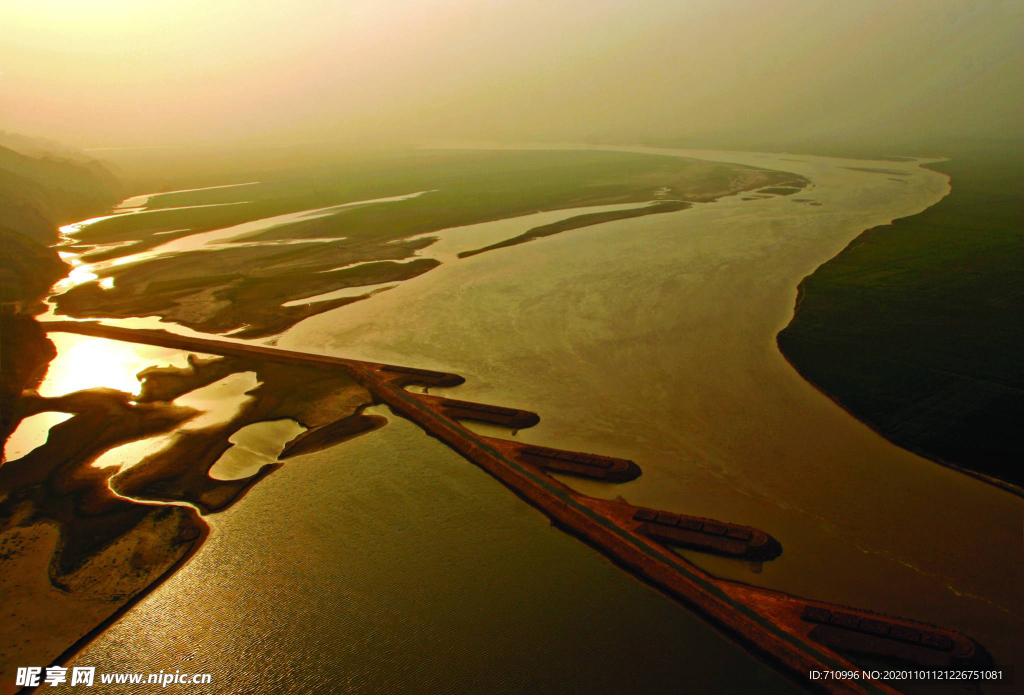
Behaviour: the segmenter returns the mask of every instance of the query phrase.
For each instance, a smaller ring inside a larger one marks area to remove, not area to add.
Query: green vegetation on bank
[[[951,176],[951,194],[922,213],[867,231],[801,283],[796,317],[778,336],[779,348],[804,377],[891,441],[927,457],[1020,486],[1024,485],[1024,442],[1019,433],[1024,414],[1024,168],[1018,146],[998,152],[977,150],[951,155],[951,161],[931,166]]]

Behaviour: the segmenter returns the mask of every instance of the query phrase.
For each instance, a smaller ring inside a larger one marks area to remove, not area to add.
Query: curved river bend
[[[791,198],[725,199],[685,211],[613,222],[459,260],[454,255],[569,215],[563,211],[448,230],[424,253],[445,261],[437,269],[355,304],[307,319],[280,337],[280,347],[455,371],[468,378],[453,394],[538,411],[541,425],[517,435],[525,441],[633,458],[645,471],[637,482],[612,487],[566,481],[595,495],[757,526],[781,539],[784,555],[761,568],[693,554],[689,559],[721,576],[962,629],[983,642],[1001,664],[1019,662],[1023,611],[1022,499],[894,447],[805,383],[777,352],[774,338],[791,317],[798,282],[867,228],[918,212],[948,193],[947,178],[914,162],[871,162],[802,156],[648,150],[790,171],[810,177],[813,186]],[[744,691],[788,688],[681,610],[612,568],[588,549],[546,527],[539,516],[459,458],[399,421],[382,430],[321,453],[296,459],[254,489],[237,507],[210,519],[215,535],[197,557],[83,652],[75,662],[189,670],[188,659],[222,670],[265,670],[231,677],[247,688],[276,676],[278,658],[298,677],[324,673],[323,658],[337,658],[341,692],[399,692],[417,679],[445,679],[429,649],[464,662],[465,693],[484,668],[497,668],[493,690],[540,688],[537,673],[563,679],[570,692],[604,682],[585,675],[611,668],[606,650],[625,649],[638,690],[651,693],[668,684],[708,689],[676,667],[715,658]],[[356,655],[392,672],[391,687],[362,668],[341,666]],[[533,659],[537,668],[509,666],[519,657]],[[563,649],[551,664],[536,656]],[[900,170],[899,176],[850,168]],[[331,689],[307,681],[304,689]]]

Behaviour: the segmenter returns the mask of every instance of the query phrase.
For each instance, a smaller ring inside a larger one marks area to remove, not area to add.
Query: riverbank
[[[459,253],[557,220],[526,219],[447,230],[434,247],[444,262],[437,269],[368,300],[303,322],[280,338],[279,346],[438,369],[457,368],[468,380],[450,397],[521,405],[542,414],[540,424],[517,435],[525,443],[634,459],[645,472],[635,481],[614,487],[564,478],[573,489],[602,498],[621,496],[633,504],[742,523],[769,531],[786,549],[780,558],[755,569],[745,563],[687,552],[684,557],[716,576],[821,600],[860,606],[961,629],[991,647],[998,663],[1017,663],[1024,605],[1006,577],[1024,578],[1022,558],[1001,550],[1019,545],[1020,499],[938,466],[884,440],[820,394],[793,370],[776,348],[775,335],[791,321],[797,283],[867,229],[928,209],[948,193],[948,179],[915,161],[889,162],[738,152],[680,152],[798,173],[813,182],[802,194],[745,201],[741,195],[681,212],[612,222],[454,261]],[[857,170],[861,168],[900,170],[900,177]]]
[[[1019,185],[1024,173],[1013,153],[965,152],[950,161],[930,166],[952,177],[952,193],[927,211],[867,230],[801,282],[793,319],[778,335],[779,348],[797,371],[850,413],[892,441],[927,458],[993,483],[1019,496],[1024,495],[1021,442],[1016,430],[1024,412],[1024,371],[1019,356],[1024,348],[1024,302],[1019,270],[1024,264],[1020,234],[1024,201]]]
[[[717,579],[675,556],[664,545],[665,536],[652,532],[643,519],[660,518],[659,514],[620,502],[598,500],[579,493],[545,474],[527,449],[509,441],[478,436],[447,415],[444,401],[409,393],[404,387],[411,384],[448,387],[462,382],[456,375],[385,365],[216,341],[69,322],[51,325],[52,330],[95,334],[162,346],[179,345],[215,354],[246,355],[276,363],[332,366],[349,375],[372,394],[376,403],[383,403],[490,474],[569,533],[576,535],[618,564],[675,597],[746,646],[772,662],[792,679],[803,682],[807,673],[816,669],[850,670],[856,667],[836,651],[847,651],[851,638],[848,623],[829,641],[814,637],[821,619],[810,620],[807,612],[815,610],[826,616],[843,614],[855,626],[866,620],[916,636],[916,646],[876,635],[872,639],[879,644],[867,647],[862,636],[857,649],[879,649],[885,655],[918,651],[919,665],[984,665],[990,662],[984,649],[962,634],[840,606],[805,601],[797,597],[742,587]],[[712,520],[687,518],[712,534],[730,532],[747,541],[753,536],[760,561],[772,560],[780,553],[779,543],[759,530],[719,524]],[[878,693],[895,695],[896,691],[883,683],[834,681],[806,684],[834,694]],[[551,452],[573,461],[578,452]]]
[[[59,313],[76,318],[126,318],[153,315],[197,331],[251,338],[275,336],[304,319],[369,297],[354,289],[407,281],[436,268],[438,262],[428,257],[435,232],[549,211],[631,204],[644,213],[676,211],[692,201],[704,202],[792,182],[795,176],[757,167],[624,152],[416,152],[379,154],[378,159],[326,162],[305,171],[261,172],[261,181],[240,186],[170,192],[129,201],[111,214],[62,227],[71,240],[62,250],[75,269],[67,286],[57,286],[52,302]],[[302,302],[352,289],[350,297]],[[577,221],[541,232],[550,234],[581,226]],[[607,211],[586,225],[616,218]]]
[[[232,506],[281,465],[276,460],[291,443],[309,453],[372,429],[380,422],[361,413],[372,397],[341,372],[240,358],[189,360],[184,367],[151,368],[140,373],[137,394],[102,388],[75,389],[77,378],[60,383],[68,374],[64,364],[41,384],[40,391],[59,395],[23,394],[18,415],[25,418],[48,412],[70,413],[71,417],[53,426],[29,453],[0,465],[0,552],[4,560],[5,594],[10,597],[11,615],[0,634],[4,645],[0,666],[6,677],[17,664],[60,663],[177,571],[207,538],[207,518]],[[285,420],[295,423],[299,434],[270,445],[269,462],[225,477],[210,475],[238,445],[236,435],[248,427]],[[251,373],[253,385],[236,403],[220,403],[215,390],[235,376]],[[105,365],[99,360],[87,367],[102,373]]]
[[[520,433],[522,441],[637,459],[645,475],[614,490],[636,504],[769,529],[788,550],[776,561],[757,566],[701,556],[686,558],[709,573],[846,605],[859,605],[957,627],[977,636],[977,624],[1003,625],[993,616],[1007,600],[966,574],[921,580],[913,571],[932,572],[944,556],[922,553],[921,538],[885,505],[886,491],[855,487],[875,480],[872,457],[897,469],[900,496],[913,498],[913,480],[933,491],[938,480],[906,458],[863,438],[845,412],[836,416],[798,388],[803,383],[781,359],[772,363],[773,336],[790,317],[795,273],[818,257],[820,263],[864,228],[892,219],[892,209],[912,209],[940,189],[914,162],[901,165],[906,181],[899,183],[848,167],[853,164],[809,158],[787,165],[759,154],[726,155],[767,166],[794,166],[816,183],[799,198],[742,196],[682,212],[615,221],[456,261],[457,252],[558,221],[558,212],[442,230],[432,250],[444,261],[432,271],[321,319],[330,337],[296,330],[282,337],[285,345],[365,357],[369,350],[403,355],[383,361],[465,370],[472,375],[467,397],[533,406],[545,416],[535,431]],[[959,528],[949,528],[924,505],[914,505],[924,525],[937,525],[956,555],[973,552],[980,558],[998,544],[1004,507],[985,499],[988,518],[965,514]],[[889,594],[834,579],[859,573],[898,580]],[[980,591],[951,606],[942,592],[966,587]],[[268,544],[276,541],[266,522],[256,522],[249,531]],[[596,498],[610,495],[607,486],[571,483]],[[991,545],[977,544],[979,525],[996,537]],[[980,619],[968,627],[948,618],[968,613]],[[154,600],[168,600],[178,584],[172,579]],[[223,545],[225,563],[248,564]],[[978,595],[993,602],[990,612],[979,605]],[[294,542],[279,552],[294,558]],[[398,531],[417,532],[412,522]]]
[[[10,590],[13,597],[34,595],[28,585],[64,587],[72,602],[92,601],[72,611],[78,618],[60,623],[11,620],[9,640],[21,639],[25,650],[3,656],[4,672],[17,663],[46,663],[65,657],[171,575],[203,543],[206,516],[226,510],[282,465],[276,460],[308,454],[382,426],[382,418],[362,414],[370,397],[349,380],[292,365],[255,364],[245,360],[189,360],[185,365],[120,374],[103,391],[76,377],[71,355],[57,355],[60,366],[39,383],[55,353],[33,319],[19,315],[20,324],[36,328],[25,340],[5,340],[5,354],[36,359],[13,384],[10,431],[34,417],[25,450],[0,467],[2,534],[9,575],[31,577]],[[424,218],[372,209],[418,196],[394,196],[303,211],[312,200],[271,194],[269,202],[248,204],[231,198],[251,195],[260,182],[132,197],[108,214],[66,225],[62,257],[75,269],[55,287],[57,313],[73,307],[88,315],[132,317],[151,314],[204,329],[234,330],[234,339],[279,332],[302,318],[356,301],[360,296],[281,307],[335,288],[407,280],[438,265],[437,259],[406,257],[434,241],[424,233],[444,219],[487,219],[540,205],[593,199],[642,202],[654,195],[712,196],[780,181],[774,172],[643,157],[550,156],[500,157],[528,170],[542,160],[550,165],[543,186],[519,190],[523,171],[514,171],[504,190],[489,192],[492,208],[478,209],[473,195],[462,196],[462,206],[450,204],[459,188],[428,204]],[[238,465],[222,464],[242,430],[278,421],[292,421],[302,433],[269,449],[266,463],[240,475]],[[217,416],[174,404],[243,373],[254,375],[257,385],[234,411]],[[115,353],[97,345],[80,352],[89,372],[125,371],[129,364],[104,364]],[[58,538],[48,576],[36,577],[34,564],[50,557],[37,525],[49,523]],[[339,215],[347,232],[363,239],[354,245],[315,228],[331,215]],[[624,180],[588,191],[592,179],[626,167]],[[471,180],[494,163],[456,154],[455,160],[469,160]],[[72,486],[61,494],[47,495],[56,480]],[[405,186],[404,182],[363,182],[359,186]],[[50,250],[53,263],[64,272],[69,268]],[[19,610],[31,611],[31,601],[15,600]],[[38,530],[29,543],[23,538],[27,528]],[[428,173],[413,166],[412,178]],[[22,393],[36,387],[50,394]],[[127,555],[111,549],[133,547]],[[236,294],[224,294],[224,281]],[[418,233],[409,241],[402,231]]]

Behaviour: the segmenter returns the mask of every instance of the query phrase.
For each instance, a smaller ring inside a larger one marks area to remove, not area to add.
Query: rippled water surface
[[[720,576],[958,628],[980,639],[1002,663],[1021,663],[1024,557],[1021,553],[1022,500],[890,445],[805,383],[775,348],[775,335],[790,319],[798,282],[865,229],[930,207],[949,190],[946,177],[910,162],[876,163],[903,179],[848,168],[877,166],[860,161],[736,153],[686,153],[804,174],[814,185],[793,198],[726,199],[689,210],[614,222],[460,260],[454,255],[569,215],[562,211],[448,230],[422,253],[443,260],[439,268],[365,300],[306,320],[280,338],[280,347],[455,371],[469,380],[451,394],[538,411],[542,424],[516,435],[526,441],[633,458],[645,471],[634,483],[612,487],[571,482],[591,494],[758,526],[780,539],[784,555],[761,568],[695,554],[690,559]],[[630,578],[584,545],[548,526],[546,520],[471,465],[401,420],[324,452],[290,460],[229,511],[211,518],[216,532],[194,560],[82,653],[75,663],[139,670],[211,670],[219,692],[769,692],[790,687],[683,610]]]
[[[774,693],[795,692],[794,686],[666,598],[634,580],[586,546],[552,527],[546,518],[514,497],[488,476],[413,425],[381,411],[392,419],[386,427],[330,450],[292,459],[228,511],[211,517],[215,530],[202,552],[72,662],[108,670],[211,672],[214,684],[201,690],[222,693],[573,693],[628,692]]]
[[[946,177],[916,164],[735,153],[698,153],[702,156],[804,174],[814,185],[794,197],[820,203],[815,206],[781,197],[744,201],[738,196],[682,212],[615,222],[453,262],[369,300],[304,321],[282,338],[281,346],[457,371],[468,378],[453,394],[538,411],[542,423],[517,435],[527,441],[634,458],[645,472],[636,482],[612,487],[572,482],[592,494],[758,526],[781,539],[784,554],[755,574],[746,565],[692,553],[691,559],[717,574],[801,594],[946,625],[976,636],[1003,661],[1022,661],[1020,635],[1024,629],[1024,556],[1021,552],[1024,500],[918,457],[885,441],[803,381],[776,349],[775,335],[790,321],[798,282],[867,228],[916,213],[938,201],[949,190]],[[473,228],[458,228],[442,241],[456,252]],[[900,169],[903,178],[849,168]]]

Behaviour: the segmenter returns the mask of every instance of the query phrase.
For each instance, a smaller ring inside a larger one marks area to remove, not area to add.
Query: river
[[[961,629],[987,645],[999,664],[1021,663],[1024,571],[1021,536],[1024,500],[891,445],[799,378],[775,347],[775,335],[790,321],[798,282],[867,228],[924,210],[948,192],[947,177],[910,162],[871,162],[791,155],[669,151],[678,154],[789,171],[809,177],[814,186],[790,198],[726,199],[679,212],[613,222],[459,260],[454,255],[570,214],[547,213],[445,231],[424,253],[444,261],[437,269],[354,304],[305,320],[279,338],[280,347],[455,371],[468,378],[452,395],[537,411],[542,423],[516,435],[525,441],[632,458],[644,469],[638,481],[614,486],[566,481],[591,494],[761,527],[782,541],[783,556],[761,567],[689,553],[690,560],[720,576]],[[711,659],[735,679],[731,689],[786,688],[692,617],[604,562],[594,551],[556,532],[496,483],[402,421],[333,449],[289,462],[232,509],[210,519],[216,532],[196,558],[85,650],[74,662],[137,669],[188,668],[186,658],[209,666],[243,689],[271,679],[264,691],[328,690],[327,676],[341,692],[407,692],[412,682],[450,692],[478,692],[489,669],[488,690],[582,692],[624,668],[638,693],[677,689],[715,691],[692,667]],[[899,170],[899,176],[857,169]]]

